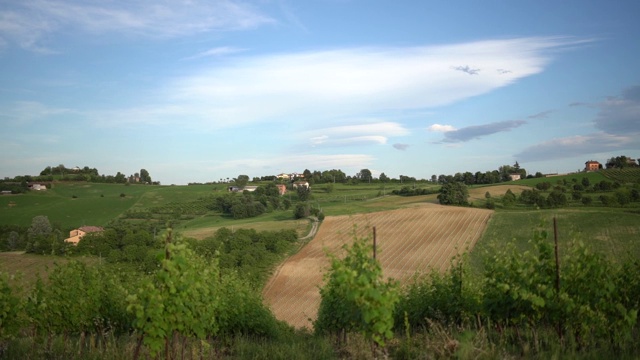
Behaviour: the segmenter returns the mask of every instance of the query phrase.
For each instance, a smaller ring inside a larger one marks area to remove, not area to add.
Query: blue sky
[[[37,173],[47,166],[90,166],[106,174],[132,174],[143,168],[163,184],[213,181],[242,174],[252,177],[287,172],[341,169],[351,176],[363,168],[392,177],[407,175],[420,178],[466,171],[488,171],[516,161],[530,172],[576,172],[589,159],[601,161],[620,154],[640,158],[640,29],[638,1],[384,1],[316,0],[312,1],[124,0],[12,0],[0,4],[0,177]]]

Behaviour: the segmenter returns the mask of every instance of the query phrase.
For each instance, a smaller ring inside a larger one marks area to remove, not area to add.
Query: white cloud
[[[164,103],[171,103],[185,110],[179,121],[189,118],[211,128],[217,128],[264,121],[286,121],[303,117],[309,122],[340,118],[357,118],[370,114],[401,110],[408,111],[445,105],[473,96],[477,96],[508,85],[522,78],[541,72],[550,60],[547,54],[549,50],[570,45],[573,40],[564,38],[519,38],[517,39],[482,41],[444,46],[357,48],[270,55],[235,57],[233,62],[218,63],[209,69],[201,70],[167,85]],[[451,68],[457,64],[468,61],[480,68],[493,70],[471,76]],[[511,73],[500,74],[495,69],[511,68]]]
[[[191,60],[206,57],[215,57],[228,55],[237,53],[245,51],[245,49],[238,48],[225,46],[226,47],[218,47],[204,51],[193,56],[185,58],[185,60]]]
[[[303,136],[308,137],[312,146],[350,146],[357,145],[386,144],[389,137],[398,136],[403,136],[409,133],[401,124],[394,122],[372,122],[363,124],[345,125],[337,126],[310,131],[303,134]]]
[[[601,153],[633,148],[637,149],[640,148],[640,140],[634,136],[624,136],[602,133],[583,135],[578,135],[569,137],[557,138],[534,145],[526,148],[514,156],[522,161],[545,161]]]
[[[451,125],[445,125],[437,124],[433,124],[427,128],[428,131],[433,132],[445,132],[456,131],[457,129]]]
[[[184,1],[162,0],[137,0],[113,2],[97,2],[49,0],[33,0],[35,1],[16,2],[0,14],[0,37],[16,43],[24,48],[37,51],[48,51],[40,42],[46,35],[60,31],[66,28],[98,34],[113,33],[121,33],[149,37],[175,37],[215,31],[224,31],[254,28],[274,21],[246,3],[232,0],[198,0]]]
[[[11,121],[6,124],[13,125],[18,125],[35,121],[57,115],[73,113],[74,111],[70,109],[49,107],[41,103],[33,101],[18,101],[3,109],[0,115],[0,119],[4,117]]]
[[[371,155],[359,154],[296,154],[284,157],[272,156],[256,156],[249,158],[218,162],[214,165],[209,166],[211,171],[215,171],[222,170],[233,173],[233,169],[245,169],[247,173],[251,173],[256,172],[264,174],[265,169],[271,169],[275,174],[278,170],[297,169],[303,169],[307,168],[311,169],[350,168],[357,168],[371,165],[375,159]]]
[[[360,135],[365,134],[369,135],[376,134],[384,134],[388,136],[401,136],[406,135],[410,132],[400,124],[395,122],[370,122],[372,123],[367,123],[351,125],[336,126],[318,130],[316,131],[333,136]]]

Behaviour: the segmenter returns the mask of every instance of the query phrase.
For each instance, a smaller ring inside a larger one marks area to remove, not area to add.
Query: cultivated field
[[[408,279],[417,272],[426,272],[433,268],[442,271],[449,266],[451,257],[472,247],[481,235],[493,212],[489,210],[457,207],[448,207],[432,204],[425,204],[397,210],[347,216],[326,217],[316,237],[282,265],[271,278],[263,293],[265,299],[277,318],[283,320],[296,327],[312,327],[311,321],[315,319],[320,301],[319,289],[323,281],[323,274],[330,264],[325,251],[339,254],[342,246],[352,241],[355,225],[359,237],[372,235],[372,227],[376,227],[378,254],[385,276],[403,281]]]
[[[532,187],[527,186],[512,184],[501,184],[497,185],[487,186],[473,188],[469,189],[469,202],[480,201],[485,201],[485,195],[488,191],[492,197],[497,198],[502,196],[508,191],[506,190],[511,190],[514,194],[519,195],[524,190],[530,190]]]

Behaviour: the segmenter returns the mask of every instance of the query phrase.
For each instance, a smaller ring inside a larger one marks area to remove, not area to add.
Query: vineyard
[[[617,169],[608,169],[601,172],[604,176],[612,180],[622,183],[638,183],[640,180],[640,167],[627,167],[629,168]]]
[[[359,237],[371,236],[375,226],[378,253],[377,257],[381,263],[385,276],[405,282],[417,272],[426,272],[431,269],[446,270],[453,256],[472,247],[481,235],[493,211],[488,210],[441,206],[430,204],[397,210],[349,216],[327,217],[315,238],[295,255],[290,258],[279,268],[265,288],[264,297],[278,319],[283,320],[296,327],[311,327],[311,321],[315,318],[320,301],[319,288],[322,284],[323,273],[330,264],[325,252],[339,253],[343,245],[353,241],[354,229]]]

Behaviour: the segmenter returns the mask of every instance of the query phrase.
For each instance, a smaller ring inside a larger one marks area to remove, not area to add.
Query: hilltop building
[[[585,163],[585,171],[588,172],[597,171],[602,168],[602,165],[597,161],[590,160]]]

